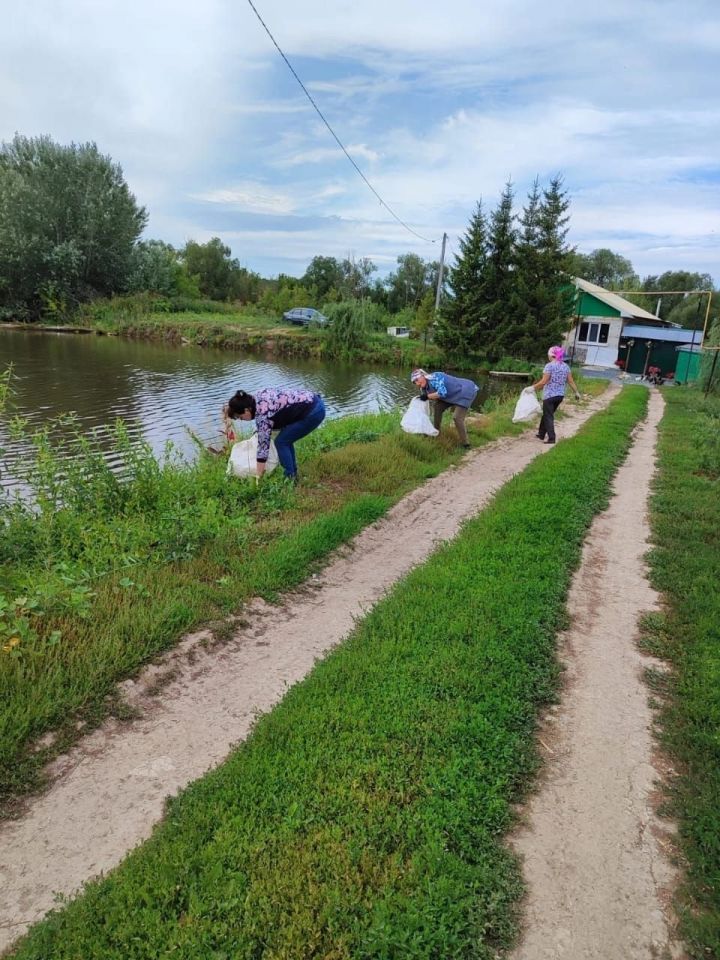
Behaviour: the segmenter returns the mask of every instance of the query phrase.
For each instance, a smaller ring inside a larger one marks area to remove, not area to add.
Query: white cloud
[[[289,214],[295,210],[295,203],[289,196],[278,193],[268,193],[267,188],[260,184],[247,183],[240,186],[211,190],[203,194],[196,195],[192,198],[208,203],[234,207],[247,212],[277,214]]]
[[[504,182],[512,176],[520,203],[532,179],[563,172],[572,197],[572,240],[585,249],[605,245],[631,256],[637,269],[658,273],[679,263],[718,274],[716,225],[720,208],[720,116],[715,78],[720,26],[714,0],[608,0],[591,8],[574,0],[510,0],[458,0],[439,6],[429,0],[336,1],[329,16],[325,2],[307,0],[299,10],[282,0],[262,0],[261,14],[340,139],[389,207],[423,236],[462,233],[480,195],[492,207]],[[247,5],[218,0],[192,5],[185,0],[100,0],[39,0],[16,7],[0,35],[0,138],[47,133],[64,142],[92,140],[121,163],[132,189],[150,211],[149,233],[176,243],[218,235],[230,242],[238,259],[268,264],[307,263],[317,252],[345,256],[349,249],[389,266],[408,249],[433,258],[439,247],[421,243],[389,216],[341,153]],[[232,228],[232,216],[267,217],[267,229]]]

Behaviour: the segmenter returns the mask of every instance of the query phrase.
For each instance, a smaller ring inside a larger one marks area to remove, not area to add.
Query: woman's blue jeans
[[[275,438],[275,445],[280,463],[284,470],[285,476],[292,479],[297,476],[297,467],[294,444],[298,440],[307,435],[319,426],[325,418],[326,413],[324,402],[321,396],[318,396],[313,405],[303,418],[282,428]]]

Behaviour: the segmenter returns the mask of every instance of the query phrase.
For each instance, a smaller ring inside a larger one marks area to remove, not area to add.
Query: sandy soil
[[[647,960],[682,956],[668,906],[674,875],[667,856],[671,825],[658,819],[653,808],[653,793],[658,774],[653,765],[652,717],[642,673],[648,666],[662,666],[637,650],[638,616],[657,607],[658,598],[647,581],[643,559],[649,534],[645,506],[654,469],[654,450],[663,401],[658,391],[651,391],[649,418],[638,431],[631,454],[617,476],[609,509],[595,520],[584,548],[582,564],[573,581],[569,602],[572,625],[564,637],[561,655],[568,680],[559,706],[551,710],[540,736],[548,764],[543,784],[525,812],[526,825],[512,845],[524,858],[524,872],[529,888],[525,917],[526,936],[512,960]]]
[[[33,801],[23,819],[0,825],[0,951],[53,906],[55,893],[73,894],[83,882],[114,867],[130,849],[149,836],[154,824],[161,818],[165,799],[224,759],[233,745],[246,736],[257,714],[274,706],[291,685],[307,675],[315,662],[352,630],[355,621],[413,566],[423,562],[432,546],[455,536],[462,521],[475,514],[509,478],[550,448],[539,443],[531,431],[519,438],[501,440],[465,457],[461,465],[430,481],[401,501],[385,518],[362,533],[304,588],[277,607],[256,602],[237,620],[232,641],[206,649],[207,633],[188,636],[172,654],[123,687],[127,699],[142,709],[142,718],[129,724],[108,723],[53,765],[54,786]],[[590,415],[605,405],[618,388],[612,387],[603,397],[578,408],[568,403],[557,436],[570,436]],[[160,694],[148,695],[161,682]]]

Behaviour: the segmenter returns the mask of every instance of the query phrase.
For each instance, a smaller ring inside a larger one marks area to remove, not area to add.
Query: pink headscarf
[[[564,357],[564,351],[562,347],[558,346],[552,346],[548,351],[548,355],[558,362],[562,362]]]

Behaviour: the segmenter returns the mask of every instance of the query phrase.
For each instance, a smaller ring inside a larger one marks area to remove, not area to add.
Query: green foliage
[[[482,203],[479,202],[470,222],[467,233],[460,241],[460,253],[449,273],[448,282],[452,295],[443,302],[436,329],[436,340],[443,349],[454,355],[461,355],[470,351],[475,352],[479,349],[487,324],[486,272],[489,250],[488,226]]]
[[[129,293],[148,292],[168,297],[178,295],[191,298],[199,298],[201,294],[197,277],[191,276],[181,262],[179,253],[170,245],[158,240],[138,241],[133,250],[132,263],[126,287]]]
[[[202,295],[216,301],[238,300],[244,302],[257,302],[260,295],[261,280],[258,275],[240,266],[239,262],[231,257],[231,251],[219,238],[214,237],[204,245],[190,240],[180,254],[182,264],[188,276],[194,278]]]
[[[291,282],[280,283],[278,282],[268,285],[259,300],[259,307],[273,314],[279,319],[284,312],[296,307],[309,307],[314,306],[318,309],[313,302],[312,292],[297,281],[292,280]]]
[[[397,257],[398,269],[387,277],[386,281],[388,309],[393,313],[397,313],[406,308],[417,309],[428,290],[434,290],[439,267],[438,263],[427,262],[413,252]]]
[[[560,177],[554,177],[541,196],[537,179],[530,193],[522,217],[512,256],[513,267],[503,310],[496,311],[489,335],[488,354],[491,358],[502,351],[526,358],[536,358],[543,355],[549,344],[559,341],[567,328],[573,300],[568,269],[568,249],[566,244],[569,202]]]
[[[659,472],[650,506],[654,546],[649,556],[653,585],[663,593],[665,617],[652,634],[658,653],[671,661],[673,668],[662,713],[662,743],[671,752],[677,772],[668,794],[669,813],[679,821],[679,843],[686,868],[684,882],[677,898],[682,936],[694,960],[720,955],[720,698],[720,554],[716,535],[720,524],[720,450],[717,439],[720,422],[720,402],[716,397],[705,401],[693,390],[666,390],[666,412],[660,427]]]
[[[82,302],[97,296],[105,296],[124,288],[132,268],[133,247],[147,220],[146,211],[138,206],[125,181],[120,166],[100,154],[95,144],[60,146],[47,137],[27,138],[18,135],[0,148],[0,310],[33,319],[43,313],[60,319]]]
[[[555,634],[564,624],[564,600],[592,516],[607,503],[610,479],[629,446],[631,430],[646,408],[647,391],[628,388],[577,436],[540,459],[503,489],[492,505],[464,527],[459,537],[407,577],[304,682],[293,687],[277,708],[259,720],[250,739],[225,764],[171,802],[165,819],[149,843],[132,853],[112,875],[89,885],[78,899],[34,928],[13,954],[19,960],[77,958],[218,957],[363,958],[494,958],[513,941],[522,882],[503,838],[514,819],[513,808],[537,766],[532,737],[539,707],[554,698],[559,672],[555,656]],[[403,437],[397,460],[408,449],[438,449],[417,437]]]
[[[706,293],[690,293],[671,307],[667,303],[664,308],[661,301],[661,315],[670,322],[680,324],[683,328],[702,331],[707,315],[710,322],[720,316],[720,293],[713,292],[709,286]],[[646,299],[646,307],[648,300],[652,307],[653,312],[655,308],[652,297]],[[710,301],[708,314],[708,299]],[[662,300],[675,298],[667,298],[663,297]]]
[[[640,279],[634,270],[631,261],[607,248],[598,248],[587,254],[573,252],[570,256],[569,270],[572,276],[584,279],[610,290],[638,289],[640,285]]]
[[[701,365],[700,380],[701,386],[704,391],[710,390],[713,395],[720,395],[720,350],[709,350],[704,352],[701,358]],[[711,325],[708,331],[706,345],[720,348],[720,319],[716,319]]]
[[[382,333],[386,333],[387,327],[394,324],[404,322],[398,317],[392,316],[385,307],[381,304],[374,303],[368,299],[365,299],[356,307],[367,330]],[[327,310],[331,312],[332,308],[328,305]]]
[[[472,218],[468,232],[460,244],[461,252],[450,272],[449,282],[452,294],[443,307],[437,326],[436,340],[444,349],[459,357],[473,354],[486,357],[492,362],[505,353],[530,360],[543,355],[548,345],[560,339],[567,326],[572,306],[572,296],[568,285],[570,256],[566,241],[569,203],[560,177],[555,177],[541,193],[536,179],[517,227],[513,210],[513,191],[510,182],[506,185],[497,208],[492,212],[489,224],[480,203]]]
[[[697,451],[699,469],[702,474],[714,480],[720,479],[720,404],[715,397],[709,397],[701,402],[698,398],[696,402],[695,419],[693,437]]]
[[[304,275],[300,281],[304,288],[311,292],[313,301],[324,303],[332,290],[340,290],[343,278],[342,266],[336,258],[325,256],[315,256],[311,261]]]
[[[366,342],[368,334],[368,327],[362,305],[351,301],[332,304],[327,308],[329,324],[327,331],[327,354],[332,357],[351,359]]]
[[[159,315],[189,314],[195,316],[211,314],[215,320],[218,316],[234,317],[238,315],[238,307],[224,302],[198,298],[184,295],[175,295],[167,297],[146,292],[121,295],[105,300],[97,300],[82,307],[78,314],[78,319],[83,322],[96,325],[101,329],[108,331],[122,330],[127,324],[141,323]]]
[[[681,271],[668,271],[658,276],[648,276],[643,280],[642,289],[649,292],[678,291],[714,291],[712,277],[708,274],[679,270]],[[695,297],[689,305],[684,293],[666,294],[660,298],[660,316],[668,321],[674,313],[676,317],[683,317],[691,328],[702,329],[704,313],[707,302],[707,297]],[[655,310],[652,297],[638,297],[636,301],[647,308],[648,302],[652,303]],[[679,322],[673,316],[673,322]]]

